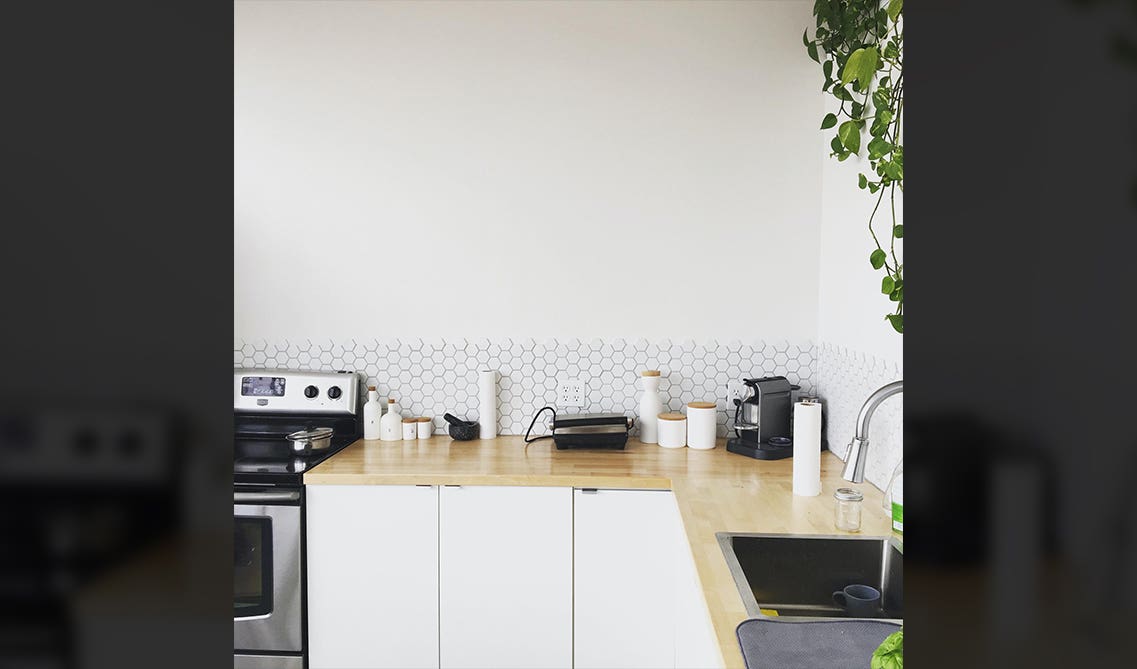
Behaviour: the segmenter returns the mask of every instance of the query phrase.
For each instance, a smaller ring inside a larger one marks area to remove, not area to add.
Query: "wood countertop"
[[[426,440],[406,441],[358,441],[304,475],[304,483],[314,485],[343,484],[518,485],[643,489],[669,489],[674,492],[726,668],[744,667],[735,634],[735,626],[748,616],[715,536],[715,532],[754,532],[808,534],[844,534],[834,527],[834,490],[849,485],[841,477],[842,460],[827,451],[821,457],[822,492],[817,498],[792,496],[792,459],[761,461],[727,452],[721,438],[714,450],[667,449],[630,439],[625,451],[558,451],[549,439],[525,446],[522,436],[501,436],[496,439],[458,442],[441,435]],[[881,506],[882,493],[868,482],[855,486],[864,493],[862,535],[883,536],[891,533],[890,519]]]

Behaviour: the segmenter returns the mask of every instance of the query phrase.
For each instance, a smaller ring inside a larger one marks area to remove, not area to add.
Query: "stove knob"
[[[339,398],[342,394],[341,388],[337,386],[333,386],[328,389],[327,394],[329,398],[334,400]]]
[[[304,395],[308,398],[314,398],[320,393],[317,387],[313,385],[308,385],[304,391]]]

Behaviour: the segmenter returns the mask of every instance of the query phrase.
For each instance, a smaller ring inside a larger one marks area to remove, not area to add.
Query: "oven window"
[[[266,615],[272,612],[272,523],[269,517],[251,517],[235,516],[234,521],[235,532],[234,539],[234,618]]]

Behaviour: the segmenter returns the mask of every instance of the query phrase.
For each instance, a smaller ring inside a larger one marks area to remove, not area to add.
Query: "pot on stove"
[[[330,448],[333,429],[326,427],[319,427],[308,430],[304,430],[293,432],[287,435],[287,439],[292,442],[293,452],[302,454],[326,450]]]

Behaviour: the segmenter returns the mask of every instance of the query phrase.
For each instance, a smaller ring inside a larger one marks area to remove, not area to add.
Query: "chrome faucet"
[[[903,391],[903,380],[898,380],[882,386],[870,395],[862,406],[858,415],[855,435],[850,442],[842,475],[845,480],[855,483],[862,483],[864,479],[864,473],[867,450],[869,441],[868,436],[869,423],[873,414],[878,406],[888,398]]]

